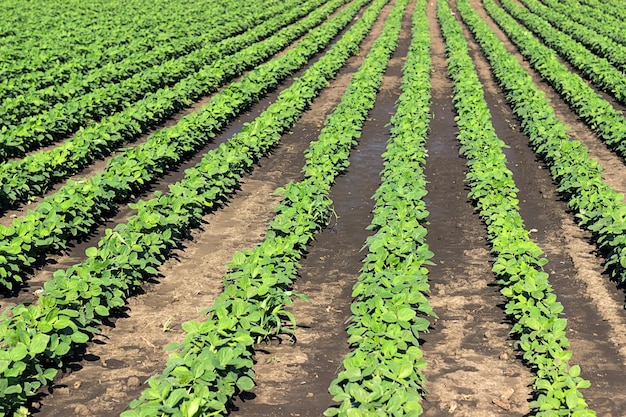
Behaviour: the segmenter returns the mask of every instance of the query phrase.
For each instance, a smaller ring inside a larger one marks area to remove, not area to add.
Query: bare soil
[[[35,416],[89,416],[108,417],[117,415],[142,391],[145,380],[162,369],[168,357],[163,346],[183,338],[182,322],[201,318],[198,312],[211,304],[222,288],[222,278],[235,251],[250,249],[262,240],[278,199],[273,190],[301,177],[304,150],[318,136],[324,119],[340,99],[352,75],[382,29],[382,23],[392,7],[390,3],[355,56],[272,152],[255,166],[226,204],[205,216],[202,227],[193,231],[190,237],[160,269],[159,279],[144,285],[140,293],[130,298],[124,313],[112,319],[77,358],[67,366],[62,376],[31,405]],[[435,0],[429,0],[428,13],[432,43],[432,111],[426,168],[429,218],[427,241],[435,256],[430,272],[432,305],[439,317],[423,337],[422,347],[426,361],[427,392],[423,404],[426,416],[527,416],[533,373],[519,357],[504,308],[505,300],[493,274],[485,229],[467,196],[465,160],[459,156],[451,83],[448,78],[443,40],[436,20]],[[358,276],[374,203],[370,198],[378,185],[384,152],[401,80],[401,70],[410,40],[411,20],[408,12],[403,22],[402,35],[358,145],[352,151],[348,171],[337,179],[331,193],[336,215],[310,246],[294,289],[308,297],[309,301],[296,300],[290,308],[298,324],[295,337],[256,346],[256,387],[233,401],[232,416],[320,416],[333,402],[327,390],[348,350],[345,326],[350,314],[351,288]],[[623,417],[626,403],[626,314],[623,307],[624,295],[602,272],[602,259],[597,256],[589,234],[581,230],[561,199],[542,161],[535,156],[490,72],[489,65],[465,29],[498,134],[510,147],[506,153],[519,190],[520,208],[527,227],[549,260],[546,267],[559,300],[564,304],[574,364],[579,364],[593,386],[583,392],[588,402],[603,417]],[[571,135],[587,144],[605,169],[607,181],[623,192],[626,187],[622,161],[609,152],[540,78],[531,71],[533,78],[552,101],[559,118],[572,127]],[[105,229],[125,220],[132,212],[123,206],[116,217],[64,256],[51,256],[18,298],[0,300],[2,307],[21,301],[34,301],[32,293],[57,269],[82,260],[85,248],[94,244]],[[188,162],[196,161],[204,151],[230,137],[274,100],[278,91],[237,119],[221,137]],[[514,47],[484,13],[479,0],[471,2],[516,57],[528,68]],[[181,177],[184,166],[156,183],[143,197]]]

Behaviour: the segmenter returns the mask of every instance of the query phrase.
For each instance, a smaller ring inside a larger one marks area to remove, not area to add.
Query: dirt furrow
[[[431,303],[439,318],[429,333],[424,335],[423,353],[428,365],[424,372],[428,380],[426,400],[424,404],[425,416],[457,415],[464,416],[522,415],[528,412],[530,372],[517,358],[508,334],[510,328],[503,310],[505,299],[501,296],[493,274],[490,269],[491,263],[488,246],[484,237],[486,232],[467,197],[467,190],[464,183],[467,162],[458,155],[457,127],[452,121],[455,115],[452,100],[452,85],[448,78],[443,41],[436,17],[436,3],[431,1],[428,8],[432,42],[433,74],[431,80],[433,91],[433,118],[427,143],[428,157],[426,165],[427,189],[427,207],[430,212],[427,241],[435,256],[433,260],[437,266],[430,267]]]

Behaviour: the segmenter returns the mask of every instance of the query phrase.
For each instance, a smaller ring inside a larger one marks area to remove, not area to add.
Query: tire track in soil
[[[466,37],[469,41],[472,56],[482,82],[498,136],[511,147],[506,151],[509,161],[508,166],[514,174],[514,178],[519,189],[520,212],[528,229],[537,231],[530,236],[545,253],[549,261],[545,268],[559,300],[565,307],[565,316],[568,320],[568,336],[573,354],[570,364],[581,364],[583,377],[591,381],[591,387],[582,391],[589,406],[597,411],[599,416],[608,417],[621,416],[626,408],[626,396],[614,396],[615,392],[626,392],[626,380],[622,377],[626,371],[626,319],[619,293],[602,273],[602,260],[594,255],[594,247],[590,242],[591,235],[576,225],[565,203],[560,198],[548,170],[530,147],[528,138],[516,129],[512,129],[508,121],[516,119],[511,109],[505,102],[504,95],[492,76],[490,67],[468,30],[464,27]],[[487,19],[484,10],[480,10],[481,17],[493,27],[494,23]],[[479,11],[478,0],[474,0],[472,5]],[[571,111],[567,119],[576,117]]]
[[[427,242],[435,255],[433,262],[437,265],[430,268],[431,295],[430,302],[439,319],[433,322],[430,332],[423,335],[424,342],[422,348],[427,365],[423,372],[428,380],[423,408],[425,417],[448,415],[468,417],[502,416],[519,416],[527,413],[530,393],[531,373],[516,357],[509,334],[510,326],[503,310],[505,299],[501,295],[491,268],[491,259],[485,238],[486,232],[467,197],[467,190],[464,184],[466,161],[458,154],[457,127],[453,122],[455,115],[452,99],[452,85],[447,75],[447,65],[443,40],[436,17],[436,1],[430,1],[427,10],[431,32],[433,68],[431,80],[433,117],[427,144],[428,157],[425,168],[428,194],[426,198],[429,219]],[[500,403],[504,408],[493,403],[493,399]]]
[[[286,340],[258,346],[256,357],[257,386],[249,393],[235,402],[231,417],[286,416],[319,417],[333,402],[328,387],[341,368],[341,362],[348,351],[345,323],[350,315],[351,290],[358,277],[364,254],[361,249],[372,232],[365,229],[370,223],[374,203],[371,198],[380,182],[379,172],[383,169],[382,157],[389,135],[388,123],[394,111],[402,76],[401,69],[409,46],[411,23],[409,13],[415,7],[413,2],[404,17],[402,32],[398,46],[385,73],[374,107],[364,125],[359,143],[351,152],[350,165],[345,174],[338,177],[330,192],[337,218],[331,218],[331,225],[319,232],[304,258],[294,290],[310,298],[308,302],[297,299],[290,308],[296,319],[296,343]],[[382,30],[382,24],[393,5],[388,4],[366,41],[368,49]],[[355,71],[361,63],[365,54],[360,54],[358,59],[350,64]],[[350,79],[345,76],[346,87]],[[336,96],[338,102],[343,91]]]
[[[98,227],[88,236],[76,242],[71,242],[64,254],[48,254],[45,259],[26,280],[19,293],[16,297],[0,298],[0,309],[26,302],[34,302],[37,297],[33,294],[43,286],[46,281],[52,278],[54,272],[59,269],[64,269],[85,260],[85,251],[88,247],[97,245],[98,240],[104,236],[106,229],[113,229],[117,224],[126,222],[137,211],[130,208],[127,203],[117,207],[116,213],[103,224]],[[349,28],[351,24],[342,31],[336,37],[325,50],[317,54],[310,60],[309,64],[284,81],[273,91],[268,94],[231,122],[207,144],[180,164],[177,168],[152,182],[141,195],[130,202],[134,203],[141,199],[153,198],[155,191],[168,192],[168,186],[181,180],[184,176],[184,171],[200,162],[205,154],[228,140],[242,129],[245,123],[251,122],[273,103],[282,91],[290,86],[294,79],[298,78],[310,66],[319,60],[323,55]],[[167,126],[173,126],[183,117],[191,112],[196,111],[209,102],[213,94],[196,103],[166,123]],[[90,175],[95,175],[97,167],[104,168],[108,159],[90,166]],[[297,41],[274,57],[278,57],[296,45]],[[355,22],[361,16],[365,9],[364,7],[357,15]],[[0,221],[8,220],[5,216]],[[76,180],[81,177],[71,177]],[[338,10],[343,10],[344,6]]]
[[[191,237],[160,269],[159,281],[144,285],[142,294],[130,298],[123,317],[118,318],[90,343],[83,361],[71,364],[69,372],[54,384],[51,394],[34,404],[34,408],[40,410],[34,415],[49,417],[63,417],[69,414],[99,417],[118,416],[132,399],[138,397],[143,389],[141,385],[150,375],[160,372],[165,365],[167,354],[163,349],[169,342],[182,340],[184,334],[180,326],[184,321],[201,318],[197,313],[211,304],[222,289],[222,278],[235,251],[249,249],[261,242],[265,234],[267,224],[274,216],[273,208],[281,199],[273,194],[276,188],[302,178],[300,170],[304,162],[304,150],[318,137],[324,118],[339,101],[354,71],[360,66],[362,59],[373,43],[382,27],[378,22],[372,32],[364,41],[358,56],[351,58],[332,83],[311,106],[292,130],[269,155],[260,161],[249,176],[242,181],[241,189],[221,208],[205,216],[203,229],[192,231]],[[247,118],[252,119],[274,100],[276,93],[247,113]],[[392,7],[387,5],[380,16],[386,16]],[[235,122],[241,128],[243,119]],[[233,136],[232,128],[225,135]],[[321,389],[326,392],[328,384]]]

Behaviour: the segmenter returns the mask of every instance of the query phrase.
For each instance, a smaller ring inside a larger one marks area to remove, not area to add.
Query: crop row
[[[546,45],[552,48],[560,55],[566,59],[595,85],[613,96],[622,104],[626,104],[626,80],[621,72],[605,59],[595,55],[582,45],[576,41],[570,36],[555,29],[543,19],[531,13],[511,0],[501,0],[501,4],[505,10],[522,23],[530,30],[542,39]]]
[[[546,6],[536,0],[520,0],[523,5],[529,10],[549,23],[555,28],[571,36],[573,40],[579,42],[592,52],[597,55],[604,58],[611,63],[617,68],[623,72],[626,68],[626,46],[616,42],[611,39],[592,30],[581,24],[574,21],[561,11]]]
[[[460,152],[468,159],[466,180],[470,188],[469,197],[474,201],[480,216],[485,223],[494,261],[493,270],[502,286],[502,294],[509,299],[505,311],[514,321],[511,332],[519,339],[516,345],[523,353],[523,357],[532,367],[536,374],[534,381],[535,400],[529,403],[534,416],[594,416],[595,412],[589,410],[579,389],[589,387],[589,382],[580,377],[580,367],[567,365],[572,353],[567,348],[569,344],[565,331],[568,320],[558,317],[564,308],[557,300],[543,267],[547,262],[540,248],[530,239],[519,211],[517,191],[512,172],[506,167],[505,144],[498,138],[491,121],[491,115],[485,99],[482,85],[469,54],[469,49],[459,24],[451,13],[446,0],[439,0],[438,15],[445,41],[448,60],[448,70],[454,84],[454,102],[457,114],[455,119],[459,129],[458,138],[461,144]],[[466,0],[458,0],[457,6],[462,17],[474,33],[481,31],[479,21],[486,27]]]
[[[623,8],[623,3],[619,2],[595,0],[578,0],[584,4],[596,8],[606,14],[610,15],[619,20],[623,22],[626,17],[626,12]]]
[[[32,135],[32,130],[27,129],[28,123],[24,118],[49,111],[46,117],[30,119],[44,122],[40,129],[53,122],[55,114],[75,117],[78,122],[91,119],[99,119],[98,115],[104,114],[87,99],[80,97],[93,91],[96,98],[102,101],[112,94],[121,98],[123,93],[110,85],[127,79],[140,72],[162,67],[166,69],[174,64],[190,66],[190,73],[204,62],[210,62],[212,54],[219,56],[234,49],[231,48],[213,49],[205,47],[234,36],[263,22],[270,18],[284,13],[295,6],[301,6],[302,1],[296,0],[270,7],[261,2],[256,10],[235,10],[228,14],[222,14],[214,17],[216,26],[197,37],[191,38],[182,37],[150,46],[148,51],[130,44],[126,47],[134,52],[120,62],[113,63],[109,62],[90,71],[86,74],[74,71],[63,84],[55,73],[56,84],[39,90],[32,87],[34,83],[23,80],[29,87],[29,91],[22,91],[15,97],[5,97],[0,108],[0,127],[5,126],[10,129],[19,129],[21,135]],[[63,114],[63,102],[75,112],[74,105],[86,106],[83,118],[80,113],[74,114],[67,109]],[[170,85],[171,81],[163,77],[164,85]],[[58,136],[62,133],[52,130],[51,136]]]
[[[127,17],[117,15],[114,6],[112,10],[101,10],[100,23],[90,24],[79,17],[73,21],[73,31],[63,31],[60,35],[52,31],[37,34],[31,29],[18,32],[25,35],[0,46],[0,52],[8,59],[0,67],[2,78],[0,85],[0,97],[14,97],[21,93],[57,84],[101,66],[106,62],[115,63],[125,59],[136,52],[144,52],[158,44],[177,43],[180,38],[187,38],[199,35],[206,27],[201,18],[194,22],[183,18],[180,12],[170,14],[170,25],[166,34],[157,29],[162,22],[155,21],[155,16],[142,14],[132,22],[113,24],[115,20],[127,21]],[[224,6],[214,8],[207,12],[196,13],[200,16],[214,17],[220,22],[219,14],[228,15]],[[39,6],[29,17],[40,15],[42,10]],[[62,27],[65,20],[56,18],[57,26]],[[74,35],[86,31],[90,34],[76,37]],[[187,35],[186,28],[196,28]],[[25,8],[20,8],[18,12],[23,12]],[[109,33],[103,33],[107,28]]]
[[[276,53],[320,23],[335,9],[346,2],[346,0],[334,0],[312,12],[300,22],[279,31],[263,42],[255,43],[232,55],[216,61],[172,87],[162,89],[153,95],[149,95],[123,111],[81,130],[62,144],[50,150],[35,153],[20,160],[6,161],[0,168],[0,210],[5,210],[36,195],[40,195],[46,192],[58,181],[81,170],[97,158],[105,157],[122,144],[135,138],[155,124],[161,122],[186,105],[202,96],[214,92],[228,81],[259,64]],[[299,15],[299,10],[279,16],[271,25],[263,25],[257,32],[264,30],[274,31],[283,25],[282,19],[295,19],[294,14]],[[315,0],[308,5],[319,2]]]
[[[0,321],[0,416],[15,410],[39,389],[54,377],[57,369],[77,345],[85,343],[103,318],[111,315],[111,310],[124,305],[127,295],[146,278],[159,274],[156,269],[164,260],[171,249],[186,236],[189,228],[197,224],[205,212],[220,204],[255,161],[280,139],[282,133],[288,130],[310,102],[358,49],[358,45],[369,31],[386,1],[377,0],[332,48],[287,89],[282,92],[277,100],[260,116],[227,142],[206,155],[197,166],[186,171],[184,179],[170,187],[170,193],[136,204],[137,214],[131,217],[128,222],[108,231],[98,246],[87,250],[87,260],[66,270],[57,270],[52,280],[46,283],[37,303],[32,305],[21,305],[3,311]],[[214,370],[197,367],[200,376],[215,377]],[[230,319],[225,318],[227,330],[237,330],[230,325]],[[233,387],[235,381],[219,380]],[[222,394],[216,393],[220,398],[228,392],[225,386]],[[235,336],[234,344],[241,343]],[[203,358],[211,353],[205,350]],[[221,309],[216,314],[222,318]],[[216,337],[207,335],[209,341]],[[240,384],[246,386],[245,378]]]
[[[507,53],[504,46],[483,23],[476,22],[476,36],[492,67],[497,80],[507,94],[507,100],[520,121],[522,129],[529,138],[531,145],[549,167],[552,177],[559,186],[559,191],[567,201],[570,208],[575,214],[580,226],[592,231],[601,253],[606,259],[605,268],[613,279],[623,285],[626,281],[626,206],[623,195],[611,188],[603,179],[602,169],[596,160],[590,158],[586,147],[580,141],[572,140],[567,134],[567,126],[558,119],[545,96],[534,84],[531,78],[513,57],[506,58]]]
[[[383,31],[351,81],[340,103],[328,117],[317,141],[312,142],[305,155],[304,180],[286,185],[274,219],[269,225],[265,240],[253,250],[238,253],[234,255],[230,273],[225,277],[225,290],[210,309],[207,319],[203,323],[191,322],[184,324],[188,333],[183,343],[174,345],[179,351],[172,354],[165,370],[161,375],[148,381],[149,386],[140,399],[131,404],[132,410],[122,413],[123,417],[167,415],[181,415],[178,409],[199,409],[203,416],[208,412],[223,413],[223,398],[211,405],[215,396],[229,397],[236,392],[253,388],[252,354],[254,341],[259,342],[279,333],[290,330],[282,325],[285,320],[295,326],[294,317],[284,309],[293,294],[291,288],[299,266],[298,262],[316,231],[327,222],[332,202],[329,197],[329,190],[336,177],[347,168],[350,148],[355,144],[368,111],[373,105],[382,75],[398,37],[403,12],[408,0],[397,1],[385,24]],[[194,376],[194,370],[214,367],[218,376]],[[221,357],[229,358],[231,363],[217,362]],[[223,385],[226,381],[230,383],[225,392]]]
[[[78,236],[83,236],[91,230],[121,203],[145,188],[148,183],[177,165],[184,157],[200,148],[233,118],[288,76],[306,64],[313,55],[325,48],[335,35],[349,23],[367,0],[359,0],[310,33],[293,48],[280,57],[257,67],[238,82],[230,85],[217,95],[202,109],[180,120],[176,126],[157,131],[142,145],[126,150],[110,160],[103,172],[83,181],[70,181],[55,193],[45,199],[23,217],[15,219],[11,227],[0,227],[0,283],[10,289],[23,280],[21,275],[39,257],[48,252],[64,249],[68,241]],[[290,43],[293,33],[279,33],[272,41],[263,45],[271,51],[280,50]],[[204,74],[207,83],[213,83],[215,74]],[[254,61],[253,56],[245,54],[237,58],[247,61]],[[262,49],[254,52],[263,54]]]
[[[624,22],[597,8],[587,6],[580,3],[576,0],[563,0],[559,2],[552,0],[542,0],[543,4],[592,30],[599,34],[612,39],[622,45],[626,45],[626,30],[621,23]]]
[[[483,5],[488,13],[518,48],[520,52],[530,63],[533,67],[559,94],[570,107],[607,145],[622,157],[626,157],[626,120],[620,111],[613,108],[611,104],[598,94],[578,75],[569,71],[565,65],[561,64],[555,52],[551,49],[545,46],[528,31],[520,26],[515,20],[498,7],[493,0],[483,0]]]
[[[90,122],[126,109],[134,109],[133,103],[158,90],[174,85],[187,77],[191,77],[218,59],[224,59],[236,52],[272,34],[281,27],[294,21],[314,9],[327,0],[310,0],[299,7],[293,7],[285,12],[262,23],[258,26],[252,25],[248,31],[241,35],[232,37],[198,50],[179,58],[173,59],[135,74],[119,83],[110,84],[62,103],[43,113],[23,119],[18,126],[0,133],[0,155],[5,158],[21,155],[25,152],[58,140],[64,137]],[[293,0],[286,5],[293,5],[300,0]],[[276,7],[274,14],[283,9]]]
[[[184,28],[186,24],[201,20],[217,11],[225,11],[234,3],[226,0],[212,0],[207,3],[215,6],[215,10],[207,10],[205,1],[195,2],[182,9],[179,4],[173,4],[165,1],[151,2],[144,0],[130,0],[121,4],[115,1],[85,1],[73,4],[60,0],[23,2],[12,0],[4,0],[0,8],[1,17],[0,24],[0,45],[14,46],[22,44],[26,46],[39,45],[45,52],[49,46],[45,42],[37,45],[37,40],[45,40],[49,37],[54,41],[66,41],[70,44],[79,47],[89,45],[96,39],[106,38],[108,23],[110,30],[115,29],[120,25],[135,29],[138,35],[144,35],[139,30],[161,28],[161,24],[169,24],[177,28]],[[158,33],[151,34],[158,37]]]
[[[426,266],[432,256],[425,241],[427,212],[423,198],[426,194],[423,166],[426,158],[425,144],[430,120],[430,40],[424,0],[419,0],[413,15],[412,41],[403,69],[402,91],[397,103],[397,110],[391,121],[391,136],[385,153],[381,184],[374,195],[376,203],[370,228],[377,232],[366,241],[368,249],[358,281],[353,288],[352,314],[348,331],[351,351],[343,361],[343,369],[328,390],[339,404],[325,411],[326,416],[414,416],[422,414],[421,404],[425,379],[421,371],[426,365],[419,347],[420,333],[428,330],[430,323],[426,316],[436,317],[426,296],[429,291]]]
[[[244,22],[262,6],[270,7],[276,1],[270,0],[255,4],[246,4],[236,8],[215,4],[213,8],[198,4],[197,8],[179,8],[174,11],[168,11],[158,7],[149,7],[156,14],[136,13],[131,12],[131,22],[124,14],[130,6],[126,3],[121,8],[112,3],[110,10],[104,10],[102,2],[98,4],[100,11],[98,23],[85,27],[80,25],[87,25],[83,18],[72,20],[72,28],[56,37],[53,31],[33,36],[33,28],[22,31],[28,37],[14,44],[3,45],[0,49],[7,60],[0,68],[0,97],[14,97],[24,92],[57,84],[100,67],[105,63],[116,63],[131,57],[138,52],[144,52],[169,44],[174,47],[173,51],[183,46],[183,53],[203,46],[203,42],[197,43],[194,38],[202,39],[205,32],[225,31],[225,33],[237,28],[236,21],[240,19]],[[40,5],[33,15],[41,14],[42,7],[52,7],[47,3],[36,1]],[[207,30],[207,21],[211,21],[222,27]],[[182,10],[195,12],[191,19],[184,14]],[[66,20],[55,18],[54,22],[58,27]],[[158,15],[159,10],[166,13],[166,21]],[[126,23],[115,24],[116,19]],[[181,41],[185,43],[176,47]]]

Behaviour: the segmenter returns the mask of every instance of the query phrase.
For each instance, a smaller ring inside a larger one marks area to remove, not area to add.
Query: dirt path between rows
[[[429,333],[424,335],[423,353],[428,363],[424,373],[428,381],[424,416],[431,417],[446,415],[477,417],[501,415],[518,416],[528,412],[529,384],[532,376],[527,368],[518,361],[508,334],[510,328],[502,308],[504,302],[490,268],[489,248],[485,240],[485,229],[467,198],[467,190],[464,183],[467,162],[458,155],[457,126],[453,122],[455,114],[452,99],[452,84],[448,77],[443,40],[436,17],[436,4],[432,0],[427,7],[431,34],[433,67],[431,82],[433,93],[432,118],[427,146],[428,156],[425,170],[428,183],[427,208],[430,212],[427,241],[435,256],[433,260],[436,266],[430,268],[429,277],[431,284],[431,303],[439,318]]]

